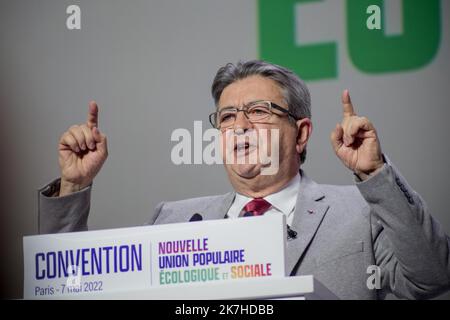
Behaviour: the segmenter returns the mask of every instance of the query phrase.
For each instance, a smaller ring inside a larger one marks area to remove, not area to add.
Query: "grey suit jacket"
[[[450,239],[427,211],[426,205],[417,193],[413,191],[393,165],[389,161],[378,174],[363,182],[356,183],[356,186],[337,186],[317,184],[306,176],[303,170],[293,221],[291,228],[298,233],[297,238],[288,240],[286,262],[290,275],[312,275],[341,299],[380,299],[390,292],[401,298],[414,299],[432,298],[450,289]],[[39,190],[39,223],[40,233],[51,233],[87,230],[91,187],[65,197],[50,197],[59,187],[59,180],[56,180]],[[232,203],[236,193],[231,192],[223,195],[195,198],[172,202],[162,202],[156,208],[156,213],[147,224],[163,224],[189,221],[194,213],[202,214],[204,220],[223,219]],[[381,287],[372,289],[366,283],[373,284],[373,272],[370,266],[378,266],[381,274]]]

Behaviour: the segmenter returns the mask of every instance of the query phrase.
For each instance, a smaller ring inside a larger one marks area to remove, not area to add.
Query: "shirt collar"
[[[301,178],[299,172],[284,188],[277,192],[269,195],[265,197],[265,201],[266,200],[273,205],[272,206],[283,213],[287,216],[292,212],[296,204]]]
[[[264,199],[271,203],[274,209],[281,212],[287,216],[293,211],[297,200],[301,178],[299,172],[285,187],[277,192],[264,197]],[[228,212],[228,216],[231,218],[236,218],[240,213],[243,207],[249,202],[254,199],[241,194],[237,193],[233,202],[233,203]]]

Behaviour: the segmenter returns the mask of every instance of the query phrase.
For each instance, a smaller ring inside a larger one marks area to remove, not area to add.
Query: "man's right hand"
[[[86,124],[75,125],[69,128],[61,137],[59,143],[59,162],[61,173],[61,184],[59,196],[67,195],[80,190],[90,185],[102,166],[108,156],[106,136],[101,133],[98,129],[98,105],[93,100],[89,104],[89,112]]]

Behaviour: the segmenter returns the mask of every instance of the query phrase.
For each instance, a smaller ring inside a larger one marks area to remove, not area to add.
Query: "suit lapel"
[[[286,267],[287,275],[290,275],[296,269],[297,263],[300,263],[302,258],[318,229],[329,207],[329,205],[323,200],[324,195],[317,184],[306,176],[302,170],[300,172],[302,176],[294,214],[293,222],[291,228],[297,232],[297,238],[287,241],[286,262]]]
[[[225,194],[222,201],[220,201],[218,205],[217,201],[213,201],[201,212],[199,212],[202,216],[204,220],[208,220],[223,219],[227,213],[232,204],[235,197],[235,192],[230,192],[226,194]]]

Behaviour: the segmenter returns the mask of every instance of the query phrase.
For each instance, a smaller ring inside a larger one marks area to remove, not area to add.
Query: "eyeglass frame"
[[[254,123],[249,118],[246,112],[251,105],[259,103],[265,102],[263,103],[268,103],[269,107],[269,110],[270,114],[268,118],[275,114],[276,115],[281,116],[277,114],[272,112],[272,107],[276,110],[280,111],[296,120],[296,121],[302,119],[297,117],[288,110],[282,107],[271,101],[267,100],[259,100],[248,103],[240,108],[239,108],[231,106],[222,108],[222,110],[225,109],[235,109],[236,111],[236,117],[238,112],[244,112],[245,117],[246,117],[249,122]],[[214,125],[213,120],[213,116],[217,116],[221,110],[217,110],[209,115],[209,121],[212,126],[216,129],[220,130],[220,127]],[[236,120],[235,118],[233,126]],[[226,128],[232,127],[232,125],[228,127]]]

